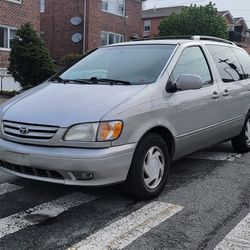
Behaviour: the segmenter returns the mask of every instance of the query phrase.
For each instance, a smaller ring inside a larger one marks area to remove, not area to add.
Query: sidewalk
[[[10,100],[10,97],[2,96],[0,94],[0,104],[1,104],[8,100],[9,98]]]
[[[8,74],[8,72],[6,68],[0,68],[0,90],[9,91],[19,91],[21,88],[18,82],[15,82],[15,81],[12,76]]]
[[[14,90],[19,91],[21,88],[18,82],[15,82],[13,78],[10,76],[5,76],[2,78],[0,74],[0,85],[2,80],[2,90],[8,91],[12,91]]]

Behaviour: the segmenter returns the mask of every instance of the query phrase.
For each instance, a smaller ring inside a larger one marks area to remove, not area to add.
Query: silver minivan
[[[153,198],[161,192],[167,179],[171,162],[195,151],[213,144],[232,139],[232,144],[236,152],[247,152],[250,148],[250,57],[245,51],[228,41],[215,38],[194,36],[189,39],[171,39],[128,42],[102,47],[86,55],[77,63],[56,75],[44,83],[15,97],[1,105],[0,160],[0,170],[19,176],[32,179],[70,185],[99,186],[123,182],[129,192],[138,199],[146,199]]]

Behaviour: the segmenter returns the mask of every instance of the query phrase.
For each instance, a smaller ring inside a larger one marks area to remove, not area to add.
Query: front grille
[[[3,130],[5,134],[11,136],[21,138],[29,139],[48,140],[52,138],[56,133],[59,128],[60,127],[53,126],[39,125],[33,124],[21,123],[9,121],[3,121]]]
[[[9,162],[0,161],[0,163],[1,167],[2,167],[9,170],[23,174],[32,176],[36,176],[41,177],[55,179],[59,179],[63,180],[64,179],[62,175],[56,171],[52,170],[48,170],[31,167],[24,166],[8,163]]]

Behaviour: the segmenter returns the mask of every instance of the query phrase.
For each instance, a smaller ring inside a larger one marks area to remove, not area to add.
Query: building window
[[[13,40],[16,36],[16,34],[17,30],[15,28],[5,27],[0,26],[0,50],[1,48],[4,49],[11,49]]]
[[[125,0],[102,0],[102,10],[105,11],[106,11],[113,14],[124,16],[125,14]]]
[[[45,12],[45,0],[40,0],[40,12],[43,12],[41,13]]]
[[[108,0],[102,0],[102,10],[107,11],[108,11]]]
[[[124,40],[124,36],[121,34],[120,34],[109,32],[102,31],[101,34],[101,45],[107,45],[117,43],[123,42]]]
[[[14,38],[16,37],[17,30],[11,29],[9,29],[9,45],[11,49],[12,47]]]
[[[145,20],[144,23],[144,31],[150,31],[151,29],[151,20]]]

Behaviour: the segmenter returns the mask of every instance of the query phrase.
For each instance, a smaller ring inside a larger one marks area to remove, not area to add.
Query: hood
[[[95,85],[73,84],[51,83],[39,88],[35,91],[34,90],[20,98],[7,104],[9,105],[4,109],[3,120],[45,125],[53,125],[63,127],[67,127],[77,123],[88,122],[93,122],[101,120],[103,116],[118,105],[142,90],[147,87],[144,85],[123,86],[113,85]]]

